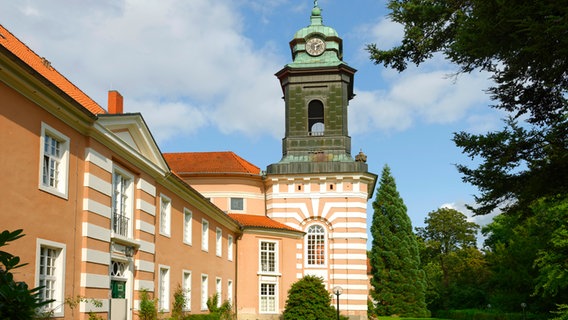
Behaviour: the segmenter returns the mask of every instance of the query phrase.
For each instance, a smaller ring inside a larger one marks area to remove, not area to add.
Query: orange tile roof
[[[294,231],[299,232],[299,230],[278,222],[266,216],[255,215],[243,214],[228,214],[231,218],[235,220],[244,227],[253,227],[267,229],[276,229],[281,230]]]
[[[166,161],[172,170],[180,174],[189,173],[232,173],[258,175],[260,174],[260,168],[254,165],[240,157],[233,152],[227,151],[223,152],[196,152],[174,153],[164,153],[163,155]]]
[[[48,60],[38,55],[34,52],[16,37],[1,25],[0,26],[0,45],[5,48],[46,79],[68,95],[88,110],[94,114],[102,114],[107,112],[103,108],[77,87],[55,69],[53,68]]]

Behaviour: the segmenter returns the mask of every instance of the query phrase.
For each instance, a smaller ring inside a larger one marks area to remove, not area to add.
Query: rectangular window
[[[36,287],[44,287],[39,291],[40,301],[55,300],[43,307],[47,310],[53,310],[55,317],[63,316],[64,310],[64,278],[65,272],[64,268],[65,264],[65,245],[45,240],[37,239],[37,246],[36,279]]]
[[[276,242],[266,241],[260,241],[260,272],[276,272]]]
[[[165,311],[169,310],[169,267],[160,267],[159,272],[159,297],[158,299],[159,311]]]
[[[220,278],[216,278],[216,294],[218,299],[217,300],[217,307],[220,307],[222,303],[222,279]]]
[[[191,309],[191,280],[191,272],[189,271],[184,271],[183,274],[183,284],[182,289],[185,297],[184,306],[183,310],[188,311],[192,310]]]
[[[220,257],[221,255],[222,257],[222,229],[218,228],[216,228],[216,255]]]
[[[192,243],[192,212],[187,209],[184,209],[184,222],[183,235],[184,243],[191,245]]]
[[[132,185],[133,177],[117,168],[115,168],[113,174],[113,178],[112,182],[113,186],[112,203],[112,231],[116,234],[126,237],[132,237],[132,234],[130,226],[132,214],[133,190]]]
[[[231,261],[233,260],[233,237],[232,235],[228,235],[228,260]]]
[[[235,211],[243,211],[244,209],[244,199],[242,198],[230,198],[230,210]]]
[[[68,187],[69,155],[69,151],[70,139],[56,130],[47,125],[42,123],[41,129],[40,154],[40,179],[39,187],[40,189],[58,196],[67,199]]]
[[[166,236],[170,236],[171,213],[171,200],[163,195],[160,198],[160,232],[161,234]]]
[[[276,285],[271,283],[261,283],[260,294],[260,313],[272,313],[276,312],[276,291],[275,289]]]
[[[231,305],[232,307],[233,303],[233,282],[232,280],[228,280],[227,287],[227,300]]]
[[[207,306],[208,292],[208,276],[206,275],[202,275],[201,278],[201,311],[208,310]]]
[[[207,220],[203,219],[202,222],[202,250],[207,251],[208,251],[208,240],[209,228],[209,224]]]

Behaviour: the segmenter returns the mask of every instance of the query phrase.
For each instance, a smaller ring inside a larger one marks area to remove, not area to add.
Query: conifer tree
[[[407,213],[407,209],[397,190],[395,181],[391,174],[389,166],[384,166],[375,201],[373,203],[374,212],[371,229],[373,240],[369,255],[372,275],[371,284],[371,294],[374,310],[369,310],[369,314],[384,315],[394,315],[410,317],[425,317],[429,316],[425,300],[426,283],[424,271],[420,267],[420,260],[417,239],[412,230],[412,225]]]

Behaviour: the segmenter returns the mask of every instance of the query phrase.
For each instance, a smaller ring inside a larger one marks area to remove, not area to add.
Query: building
[[[5,182],[0,188],[3,229],[23,229],[27,236],[17,241],[9,250],[31,264],[23,268],[18,280],[47,287],[41,292],[45,298],[53,298],[54,317],[82,319],[89,310],[112,319],[135,319],[141,290],[147,290],[157,297],[160,310],[169,314],[177,285],[187,293],[187,312],[196,313],[207,312],[206,299],[215,294],[233,303],[239,319],[278,319],[284,308],[288,288],[304,275],[320,275],[331,292],[341,286],[342,313],[353,319],[366,319],[368,287],[366,248],[366,209],[378,177],[368,171],[363,153],[353,157],[348,129],[348,103],[353,97],[354,70],[343,61],[342,40],[334,29],[324,25],[317,1],[310,15],[310,25],[297,31],[290,43],[293,61],[276,73],[283,90],[286,114],[286,127],[281,160],[268,166],[264,171],[231,152],[162,153],[140,113],[123,113],[122,96],[116,91],[110,92],[106,111],[0,25],[0,148],[4,150],[0,167]],[[77,296],[99,300],[102,306],[85,299],[77,309],[63,303],[65,298]]]

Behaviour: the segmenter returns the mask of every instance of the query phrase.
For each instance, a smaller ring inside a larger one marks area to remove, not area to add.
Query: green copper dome
[[[316,0],[310,16],[310,25],[299,30],[295,34],[290,44],[292,54],[293,62],[287,65],[290,67],[315,67],[336,66],[344,63],[342,60],[342,40],[334,28],[323,25],[322,10],[318,5]],[[325,51],[315,52],[308,53],[307,42],[312,38],[320,38],[325,44]]]

